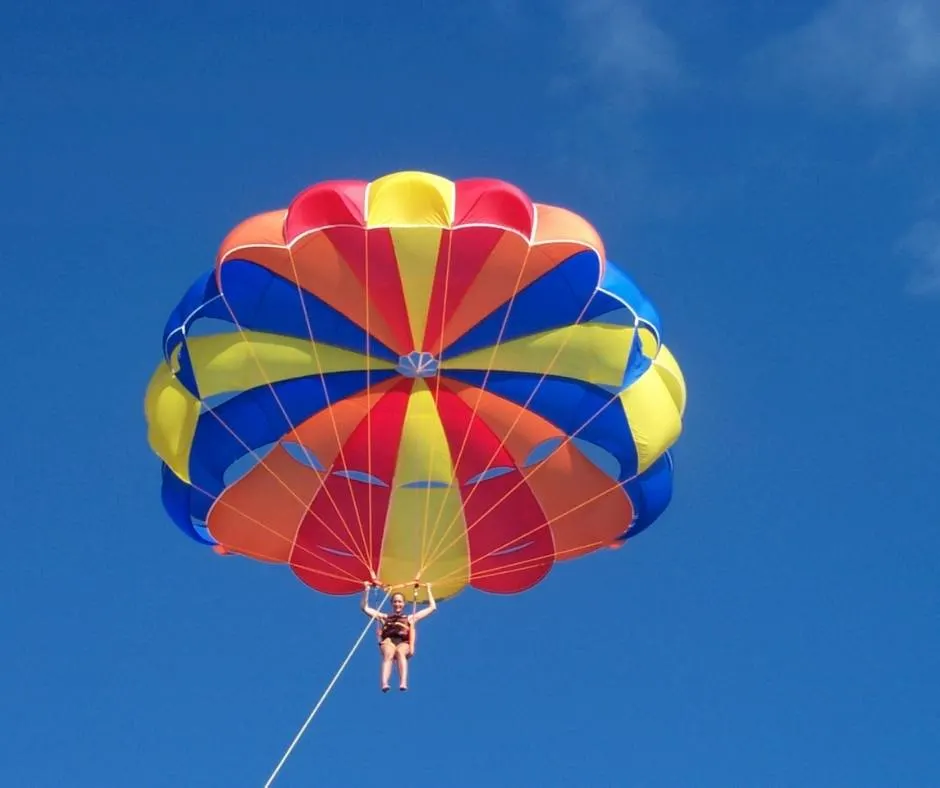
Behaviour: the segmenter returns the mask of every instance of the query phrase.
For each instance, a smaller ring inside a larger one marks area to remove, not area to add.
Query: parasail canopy
[[[222,243],[215,265],[192,285],[171,313],[163,334],[163,356],[148,386],[145,403],[150,446],[162,461],[162,499],[169,516],[188,536],[217,550],[287,565],[306,585],[329,594],[353,594],[368,580],[390,585],[432,582],[436,599],[452,596],[467,586],[494,593],[522,592],[546,577],[554,563],[620,544],[657,520],[672,496],[673,461],[669,451],[680,435],[687,392],[679,365],[662,341],[659,314],[627,274],[608,261],[599,235],[585,219],[563,208],[536,204],[514,185],[491,179],[450,180],[423,172],[398,172],[371,182],[335,181],[317,184],[298,195],[287,209],[256,215],[234,228]]]

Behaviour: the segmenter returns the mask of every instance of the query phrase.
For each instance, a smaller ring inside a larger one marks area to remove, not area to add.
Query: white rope
[[[284,764],[310,724],[333,687],[338,680],[375,620],[371,618],[366,625],[329,684],[324,691],[313,709],[287,749],[276,767],[265,784],[264,788],[270,788]],[[389,590],[379,607],[381,607],[391,594],[391,590]]]

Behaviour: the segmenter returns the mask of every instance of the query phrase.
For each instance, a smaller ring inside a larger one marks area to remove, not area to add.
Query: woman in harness
[[[378,633],[380,650],[382,655],[381,670],[381,691],[388,692],[393,660],[397,661],[401,691],[407,691],[408,666],[407,661],[414,653],[415,624],[435,611],[436,604],[431,591],[431,585],[427,583],[428,607],[409,615],[404,613],[405,599],[402,593],[397,592],[391,596],[392,612],[385,614],[369,606],[370,584],[366,583],[361,606],[364,613],[377,620],[379,627]]]

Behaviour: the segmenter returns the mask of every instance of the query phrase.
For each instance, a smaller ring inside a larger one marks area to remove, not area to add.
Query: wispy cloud
[[[804,89],[823,98],[844,97],[871,108],[908,105],[940,92],[940,4],[934,0],[833,0],[804,26],[777,39],[760,55],[759,60],[779,82]]]
[[[940,222],[932,219],[918,221],[899,243],[899,250],[913,265],[907,287],[908,292],[915,295],[940,295]]]
[[[571,30],[577,72],[568,76],[572,87],[577,88],[589,84],[598,92],[605,94],[607,100],[624,109],[637,108],[645,103],[651,93],[662,89],[675,87],[679,82],[682,71],[678,49],[671,37],[649,16],[643,4],[634,0],[563,0],[562,13]]]
[[[555,173],[554,181],[569,198],[597,217],[610,203],[619,205],[623,214],[637,217],[672,213],[685,194],[677,196],[656,169],[657,143],[646,134],[640,118],[662,100],[684,86],[686,79],[677,43],[649,12],[656,7],[652,0],[517,0],[513,10],[537,20],[541,32],[557,41],[547,62],[546,101],[554,107],[557,124],[544,130],[547,167]]]

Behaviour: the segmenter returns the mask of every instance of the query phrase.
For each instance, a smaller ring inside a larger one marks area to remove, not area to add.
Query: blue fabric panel
[[[642,344],[638,333],[635,334],[630,353],[630,358],[625,369],[620,389],[621,391],[627,388],[647,371],[652,365],[652,361],[642,353]]]
[[[640,318],[651,326],[657,334],[661,336],[661,322],[659,314],[651,302],[623,269],[619,268],[615,262],[607,261],[600,287],[604,290],[623,300]]]
[[[311,334],[316,341],[355,351],[397,363],[398,356],[353,322],[329,305],[307,292],[299,290],[297,285],[250,261],[234,260],[225,263],[221,269],[222,291],[237,324],[246,329],[276,333],[298,338],[310,338]]]
[[[627,482],[623,486],[633,503],[636,515],[633,526],[626,532],[624,539],[633,538],[654,523],[665,510],[671,501],[673,489],[673,460],[670,452],[667,452],[661,457],[641,475]]]
[[[451,357],[496,344],[497,340],[502,343],[524,336],[576,323],[598,286],[600,262],[595,253],[586,251],[574,255],[520,291],[512,302],[507,301],[444,351],[444,356]],[[508,310],[509,314],[502,336],[499,335]]]
[[[511,473],[515,469],[505,466],[491,466],[486,470],[469,478],[464,484],[468,486],[476,484]]]
[[[612,480],[620,480],[621,476],[619,463],[611,453],[591,442],[582,440],[580,436],[571,439],[570,444],[580,452],[588,461]]]
[[[363,370],[288,380],[252,389],[228,400],[216,409],[216,416],[208,412],[201,415],[197,424],[190,457],[190,473],[194,485],[213,495],[218,495],[224,487],[224,473],[231,464],[249,452],[291,434],[292,426],[301,423],[330,404],[366,388],[367,376]],[[394,376],[393,371],[371,371],[371,384],[377,384]]]
[[[594,295],[583,317],[581,322],[599,322],[630,327],[634,327],[637,323],[637,317],[629,307],[617,297],[599,289]]]
[[[282,449],[297,462],[307,467],[320,472],[324,471],[325,467],[316,455],[307,447],[292,441],[288,440],[280,442]]]
[[[530,452],[522,462],[521,467],[526,468],[541,462],[546,459],[555,452],[564,440],[564,438],[553,437],[534,446]]]
[[[195,496],[206,499],[206,510],[212,501],[196,491],[174,474],[165,463],[161,463],[162,480],[161,495],[163,505],[171,520],[188,536],[199,543],[207,545],[215,545],[215,541],[200,534],[194,526],[191,514],[191,499]]]
[[[178,359],[179,365],[179,369],[176,374],[176,378],[196,399],[202,399],[200,393],[192,364],[191,355],[188,349],[188,343],[183,342],[180,351]]]
[[[217,298],[219,294],[217,289],[214,269],[210,269],[199,277],[189,288],[172,312],[164,327],[163,340],[165,358],[168,362],[175,347],[183,340],[184,332],[180,330],[199,317],[213,317],[219,319],[230,320],[228,311],[221,299]]]
[[[637,455],[631,432],[622,408],[613,395],[596,386],[573,379],[503,371],[492,371],[487,378],[485,389],[523,407],[531,395],[527,409],[537,414],[570,436],[594,417],[576,436],[582,441],[593,444],[603,449],[620,463],[619,482],[632,477],[637,470]],[[476,370],[458,371],[448,370],[447,377],[478,387],[482,387],[486,372]]]
[[[387,482],[372,474],[362,471],[346,469],[343,469],[332,472],[334,476],[348,479],[370,485],[386,488],[390,486]]]
[[[196,320],[210,318],[249,330],[265,331],[300,338],[309,338],[312,332],[314,339],[365,354],[367,346],[372,355],[396,363],[399,357],[373,337],[369,337],[363,329],[321,300],[303,290],[302,306],[297,285],[250,261],[234,260],[223,265],[221,271],[223,298],[219,298],[215,269],[205,272],[192,284],[171,313],[163,332],[164,356],[168,361],[174,350],[184,340],[185,330]]]

